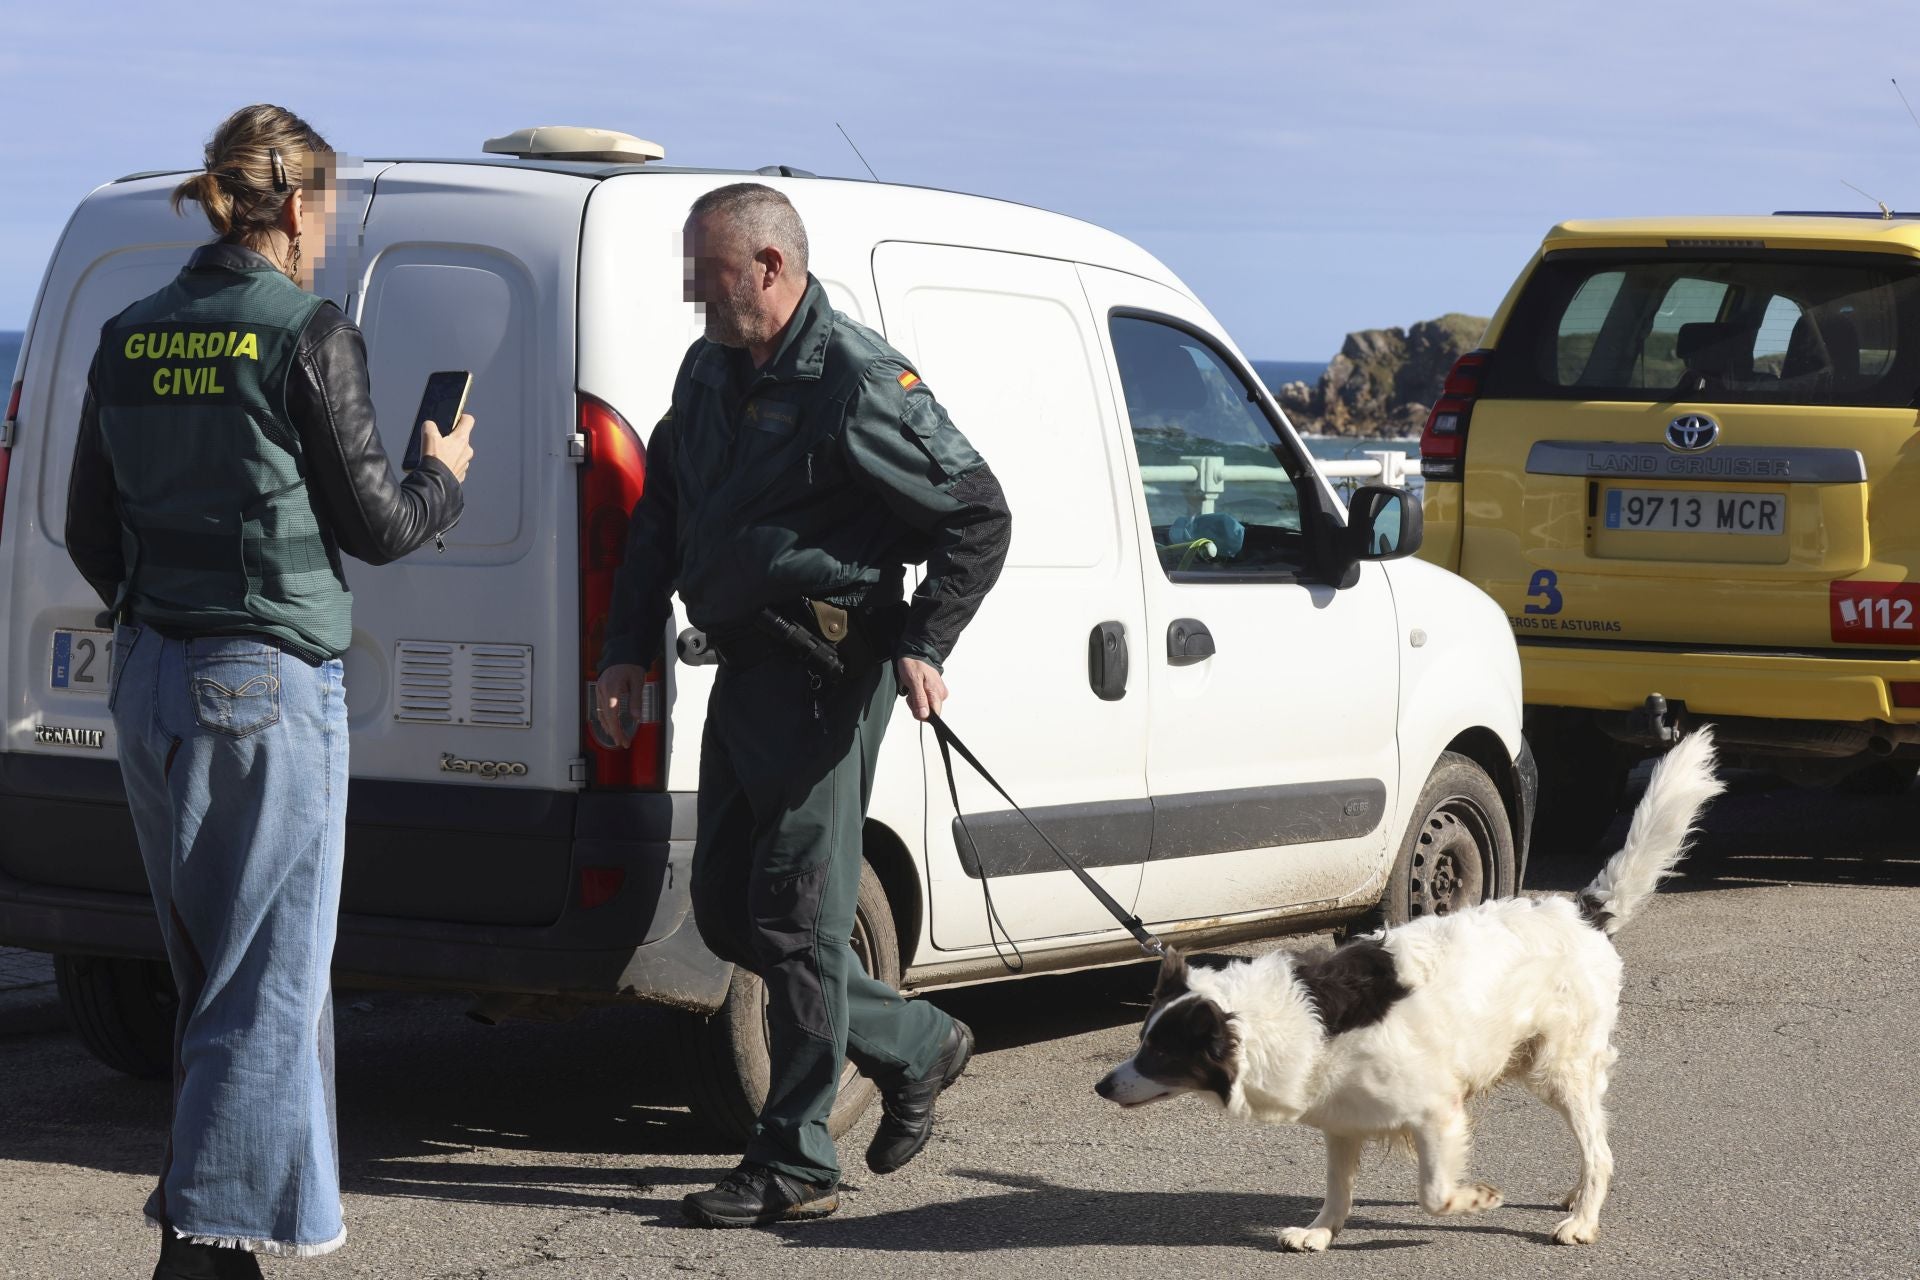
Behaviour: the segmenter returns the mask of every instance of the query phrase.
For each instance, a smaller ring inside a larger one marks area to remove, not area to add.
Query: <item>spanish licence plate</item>
[[[112,633],[107,631],[80,629],[60,629],[53,632],[49,678],[50,688],[65,692],[88,694],[104,697],[109,693]]]
[[[1611,488],[1605,494],[1605,527],[1615,530],[1760,535],[1784,534],[1786,500],[1785,495],[1717,490],[1662,490]]]

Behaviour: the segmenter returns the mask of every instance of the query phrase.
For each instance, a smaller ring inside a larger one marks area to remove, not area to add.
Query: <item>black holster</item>
[[[877,606],[861,606],[847,609],[847,634],[837,644],[826,638],[810,601],[803,599],[787,606],[768,606],[755,617],[753,634],[715,640],[723,663],[742,668],[776,655],[795,661],[824,683],[837,683],[849,674],[892,659],[905,625],[908,607],[901,601]]]

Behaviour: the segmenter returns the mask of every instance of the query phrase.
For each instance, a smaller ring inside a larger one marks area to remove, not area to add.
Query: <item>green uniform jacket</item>
[[[906,359],[878,335],[834,310],[812,277],[779,349],[764,368],[753,370],[746,352],[701,340],[691,347],[676,378],[671,407],[652,433],[644,494],[635,507],[600,665],[649,664],[661,654],[672,592],[679,590],[693,624],[711,631],[747,626],[761,608],[806,597],[850,605],[891,603],[900,600],[905,565],[926,562],[928,576],[914,596],[897,652],[941,666],[998,574],[1009,544],[1011,518],[997,480]]]
[[[451,472],[434,458],[395,485],[375,425],[359,331],[331,303],[308,294],[259,254],[238,245],[216,243],[200,247],[173,282],[106,322],[90,371],[70,480],[66,525],[69,556],[109,608],[174,634],[262,634],[311,663],[339,656],[351,643],[351,600],[340,561],[341,550],[379,564],[406,554],[459,516],[462,493]]]

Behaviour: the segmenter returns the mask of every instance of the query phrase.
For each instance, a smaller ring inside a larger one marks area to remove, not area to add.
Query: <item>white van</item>
[[[687,1010],[683,1041],[696,1108],[735,1132],[749,1124],[766,1077],[757,983],[704,951],[688,913],[687,885],[701,721],[714,669],[670,659],[639,741],[626,753],[598,749],[583,723],[629,507],[644,481],[644,442],[699,322],[683,298],[679,226],[701,192],[744,177],[784,191],[808,225],[814,270],[835,305],[904,351],[1001,480],[1016,518],[1007,568],[948,664],[949,721],[1055,839],[1165,939],[1187,947],[1443,910],[1518,889],[1533,798],[1515,647],[1501,610],[1465,581],[1413,559],[1420,512],[1403,491],[1364,490],[1354,520],[1215,319],[1162,264],[1122,237],[1069,218],[992,199],[792,171],[703,172],[555,150],[468,160],[369,162],[323,284],[365,331],[384,443],[397,460],[428,372],[470,368],[478,452],[462,519],[445,541],[383,568],[349,565],[356,628],[345,666],[353,737],[347,866],[336,968],[340,981],[475,992],[489,1011],[632,998]],[[0,748],[0,945],[53,951],[76,1030],[102,1060],[138,1075],[164,1072],[173,1017],[163,953],[122,795],[106,698],[109,636],[62,543],[69,463],[90,359],[103,321],[171,278],[207,229],[166,206],[179,174],[142,174],[105,185],[84,199],[58,243],[31,320],[0,453],[0,671],[7,713]],[[914,992],[1000,976],[1009,939],[1030,973],[1136,959],[1136,945],[982,781],[962,772],[960,830],[933,738],[901,706],[873,793],[857,945],[868,968]],[[850,1087],[835,1118],[843,1128],[871,1095]],[[991,933],[982,867],[1008,940]]]

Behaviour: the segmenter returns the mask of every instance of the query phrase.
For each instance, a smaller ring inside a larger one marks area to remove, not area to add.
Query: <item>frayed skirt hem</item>
[[[222,1248],[231,1248],[268,1256],[305,1258],[322,1256],[337,1251],[346,1241],[346,1232],[343,1226],[339,1234],[329,1241],[315,1244],[299,1244],[291,1242],[247,1237],[206,1235],[173,1228],[175,1236],[197,1245]],[[146,1218],[148,1225],[161,1230],[169,1229],[166,1225],[148,1214]]]

